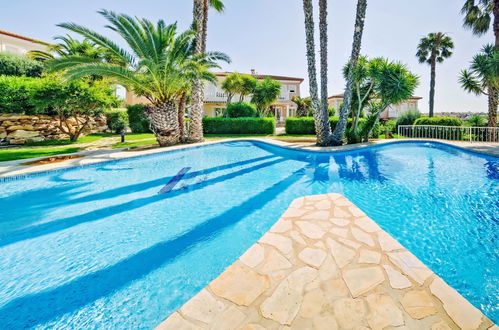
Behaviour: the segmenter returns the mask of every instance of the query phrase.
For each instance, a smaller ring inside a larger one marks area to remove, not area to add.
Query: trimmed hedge
[[[313,117],[288,117],[286,119],[285,126],[286,134],[303,135],[316,135],[315,128],[315,123]],[[332,130],[334,130],[337,123],[340,117],[335,116],[333,117],[329,117],[330,125]],[[347,127],[349,127],[353,119],[348,118],[348,122]],[[365,120],[363,118],[359,118],[359,123],[361,123]]]
[[[110,129],[114,132],[118,134],[122,132],[120,131],[125,131],[128,125],[128,115],[126,111],[118,110],[112,110],[106,112],[107,124],[109,128]]]
[[[245,118],[231,118],[209,117],[205,117],[203,120],[203,128],[204,134],[274,134],[275,130],[275,118],[253,118],[249,117]]]
[[[248,103],[244,102],[240,102],[238,103],[232,103],[227,106],[227,116],[230,118],[256,117],[258,116],[258,111],[255,105],[253,104]]]
[[[417,110],[408,110],[398,115],[400,116],[396,119],[395,124],[394,130],[397,131],[399,125],[413,125],[415,121],[421,117],[421,113]]]
[[[128,125],[133,133],[148,133],[152,131],[150,131],[149,120],[144,116],[145,105],[139,104],[135,105],[131,105],[127,106],[128,121]]]
[[[36,61],[31,59],[24,55],[13,54],[7,53],[0,53],[0,75],[15,76],[40,77],[43,71],[43,65]]]
[[[445,126],[463,126],[463,122],[460,118],[441,116],[443,117],[422,117],[417,119],[414,123],[415,126],[422,125]]]

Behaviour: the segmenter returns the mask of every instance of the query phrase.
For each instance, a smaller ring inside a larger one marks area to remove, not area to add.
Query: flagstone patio
[[[295,200],[277,223],[255,244],[223,273],[161,324],[157,329],[393,329],[499,329],[477,309],[370,219],[359,209],[339,193],[303,197]]]

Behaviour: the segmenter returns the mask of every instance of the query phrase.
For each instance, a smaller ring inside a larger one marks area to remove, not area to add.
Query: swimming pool
[[[47,327],[151,328],[158,324],[218,275],[271,227],[293,199],[305,195],[338,192],[346,196],[496,323],[499,319],[498,304],[498,270],[499,158],[475,154],[437,143],[411,142],[393,143],[355,151],[327,154],[289,150],[259,142],[237,141],[186,149],[83,167],[40,174],[0,183],[0,328]]]

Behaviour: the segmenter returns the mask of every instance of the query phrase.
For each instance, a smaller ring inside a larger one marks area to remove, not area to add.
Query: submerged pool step
[[[162,194],[170,192],[178,183],[189,170],[191,170],[191,167],[184,167],[158,192],[158,194]]]

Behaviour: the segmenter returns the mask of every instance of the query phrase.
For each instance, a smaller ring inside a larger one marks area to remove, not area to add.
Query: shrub
[[[147,133],[151,132],[150,127],[149,120],[144,116],[145,105],[139,104],[135,105],[131,105],[127,106],[128,121],[128,125],[133,133]]]
[[[0,75],[16,76],[39,77],[43,71],[43,66],[38,62],[27,57],[27,56],[15,54],[5,53],[0,53]]]
[[[399,116],[396,120],[394,130],[397,131],[399,125],[413,125],[416,120],[421,117],[421,113],[417,110],[408,110],[399,115]]]
[[[487,122],[485,118],[477,114],[468,119],[466,123],[468,126],[477,127],[485,127],[487,126]]]
[[[293,117],[286,118],[285,126],[286,134],[307,135],[315,135],[315,125],[314,118],[310,117],[301,117],[299,118]],[[335,116],[329,118],[331,130],[334,130],[337,122],[338,122],[339,118]],[[352,121],[349,117],[347,126],[350,126]],[[360,118],[359,123],[361,123],[365,120]]]
[[[51,79],[45,78],[34,78],[7,76],[0,76],[0,113],[15,113],[31,115],[45,112],[44,110],[36,107],[33,102],[33,92],[40,88],[45,84],[49,83]]]
[[[106,112],[107,124],[109,128],[110,129],[114,132],[118,134],[122,132],[123,131],[125,131],[128,125],[128,115],[126,111],[118,110],[111,110],[113,111],[108,111]]]
[[[271,118],[236,118],[204,117],[203,122],[204,134],[274,134],[275,128],[275,119]]]
[[[245,102],[240,102],[238,103],[232,103],[227,106],[227,116],[230,118],[253,117],[257,117],[258,116],[258,112],[256,106],[252,104]]]
[[[414,125],[423,125],[444,126],[462,126],[463,124],[462,120],[458,118],[452,117],[448,117],[444,116],[440,117],[425,117],[427,116],[419,118],[414,122]]]

